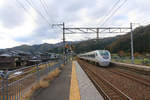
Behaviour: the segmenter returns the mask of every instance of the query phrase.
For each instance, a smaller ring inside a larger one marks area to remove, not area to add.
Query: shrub
[[[121,57],[125,56],[125,52],[121,50],[121,51],[118,52],[119,56],[121,56]]]
[[[140,57],[142,55],[140,53],[136,52],[135,54],[134,52],[134,57]]]
[[[60,71],[58,68],[56,69],[52,72],[50,72],[47,76],[42,79],[44,80],[41,80],[33,86],[32,87],[29,91],[25,93],[23,97],[20,98],[20,100],[29,100],[33,93],[40,88],[47,88],[49,86],[50,82],[51,81],[56,77],[59,75]]]

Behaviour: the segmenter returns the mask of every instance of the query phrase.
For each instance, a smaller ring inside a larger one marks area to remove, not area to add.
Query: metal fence
[[[150,66],[150,59],[148,58],[136,58],[135,56],[134,63],[134,64],[141,65]],[[112,61],[124,63],[132,63],[130,58],[128,57],[112,57]]]
[[[51,65],[51,62],[48,62],[35,65],[19,69],[12,71],[11,72],[5,71],[2,73],[1,72],[0,89],[0,100],[19,100],[20,97],[23,96],[23,95],[34,83],[38,81],[44,76],[50,72],[56,69],[57,68],[59,68],[64,61],[62,60],[58,60],[55,64]]]

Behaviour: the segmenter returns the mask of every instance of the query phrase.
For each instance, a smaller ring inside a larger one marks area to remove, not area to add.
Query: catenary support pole
[[[131,61],[133,65],[134,63],[134,51],[133,38],[133,32],[132,27],[132,23],[130,23],[131,33]]]
[[[64,43],[63,51],[64,61],[64,65],[66,61],[66,60],[65,47],[65,23],[63,21],[63,45]]]
[[[97,27],[97,39],[99,39],[99,29]]]

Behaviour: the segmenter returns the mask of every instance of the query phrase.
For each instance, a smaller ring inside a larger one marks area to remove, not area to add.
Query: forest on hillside
[[[94,50],[101,50],[106,49],[113,53],[117,53],[121,51],[121,52],[130,53],[130,33],[128,33],[124,35],[118,35],[120,36],[106,38],[100,39],[92,39],[90,40],[70,42],[71,41],[65,42],[74,46],[74,52],[78,54],[78,53],[82,53]],[[137,53],[143,54],[144,53],[150,53],[150,25],[146,25],[148,26],[141,26],[133,30],[133,37],[134,43],[133,41],[134,47],[134,52]],[[43,44],[35,45],[31,46],[27,45],[23,45],[12,48],[9,48],[2,51],[9,50],[20,50],[22,51],[34,53],[35,52],[49,52],[58,53],[62,53],[64,44],[61,42],[62,43],[52,44],[45,43]]]
[[[119,53],[121,50],[121,52],[130,53],[131,46],[130,43],[131,42],[130,39],[131,39],[130,36],[132,34],[128,33],[124,35],[115,36],[117,37],[112,37],[101,39],[95,39],[83,41],[78,42],[80,43],[73,44],[74,48],[74,52],[78,54],[78,53],[89,52],[87,51],[97,50],[106,49],[113,53]],[[141,26],[137,28],[134,30],[133,31],[133,37],[134,51],[135,53],[139,53],[141,54],[146,53],[150,53],[150,25],[146,25],[148,26]],[[55,52],[57,53],[62,52],[62,47],[58,47],[60,48],[54,48],[49,51]]]

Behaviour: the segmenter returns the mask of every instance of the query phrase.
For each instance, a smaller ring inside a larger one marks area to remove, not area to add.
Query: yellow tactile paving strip
[[[76,73],[75,63],[73,61],[72,63],[72,73],[71,80],[70,93],[70,100],[81,100],[80,97],[80,95],[78,83]]]

